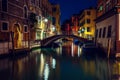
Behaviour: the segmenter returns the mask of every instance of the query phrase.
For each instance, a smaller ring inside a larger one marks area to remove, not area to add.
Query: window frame
[[[28,9],[26,5],[25,4],[23,11],[24,9],[23,13],[24,11],[24,18],[28,18]],[[26,12],[25,10],[26,7]],[[25,15],[26,15],[26,16],[25,17]]]
[[[106,36],[106,27],[104,27],[103,30],[102,37],[105,38]]]
[[[107,38],[110,38],[112,35],[112,26],[110,24],[108,27],[107,34]]]
[[[87,15],[91,15],[91,11],[87,11]]]
[[[24,33],[28,33],[28,27],[28,25],[24,25],[23,31]],[[26,32],[25,30],[26,30],[27,30]],[[27,29],[25,29],[25,28],[26,28]]]
[[[3,5],[5,8],[5,5],[2,4],[2,1],[4,1],[4,0],[1,0],[1,11],[6,12],[8,12],[8,0],[5,0],[7,1],[6,6],[7,10],[6,8],[6,10],[3,9]]]
[[[91,23],[91,19],[86,19],[86,23],[89,24]]]
[[[91,32],[91,28],[89,27],[87,27],[87,32]]]
[[[30,0],[30,2],[31,4],[36,5],[36,0]]]
[[[102,30],[102,28],[100,28],[99,33],[99,38],[101,38]]]
[[[1,24],[1,32],[9,32],[9,23],[6,21],[2,21]],[[7,23],[7,30],[3,30],[3,23]]]
[[[96,29],[96,33],[95,37],[98,38],[99,34],[98,31],[99,33],[99,29]]]

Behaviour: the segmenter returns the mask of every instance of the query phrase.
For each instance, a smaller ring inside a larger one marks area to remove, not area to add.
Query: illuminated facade
[[[80,36],[84,38],[90,39],[90,40],[94,38],[95,36],[95,21],[94,21],[96,17],[96,9],[92,8],[88,8],[90,9],[86,9],[81,12],[79,19],[80,19],[79,22],[79,27],[80,25],[79,31],[78,31]]]
[[[79,27],[78,22],[79,24],[79,16],[76,14],[74,14],[71,18],[70,22],[71,20],[71,26],[72,32],[74,35],[78,35],[78,31]]]
[[[60,8],[59,4],[53,4],[52,10],[53,12],[53,25],[55,26],[57,34],[59,34],[61,32],[60,25],[60,14],[61,16],[60,12]]]
[[[28,41],[29,38],[31,40],[42,39],[43,36],[46,37],[45,35],[47,35],[50,28],[49,27],[52,23],[52,7],[51,3],[47,0],[0,0],[0,5],[1,3],[0,10],[0,41],[7,41],[11,40],[11,37],[10,32],[14,32],[14,24],[18,23],[21,27],[21,30],[22,40],[24,40]],[[47,19],[47,22],[45,22],[45,19]]]
[[[7,41],[11,40],[11,37],[10,32],[14,32],[14,24],[18,23],[21,27],[20,26],[21,30],[21,32],[20,30],[22,37],[21,36],[22,40],[28,39],[29,38],[24,36],[28,36],[28,30],[27,15],[28,17],[27,12],[28,8],[27,7],[24,3],[24,0],[19,1],[15,0],[0,0],[0,5],[1,3],[0,10],[0,41]]]
[[[30,38],[34,40],[39,40],[45,38],[49,36],[50,27],[52,23],[52,7],[51,3],[47,0],[31,0],[32,2],[32,4],[30,4],[30,14],[33,13],[35,14],[35,20],[34,20],[34,16],[32,20],[34,21],[36,20],[36,22],[35,22],[30,25],[32,28],[30,30],[32,31],[30,31],[32,35],[31,36]]]
[[[98,0],[97,11],[96,27],[96,42],[102,46],[105,51],[105,53],[106,51],[109,58],[109,55],[113,55],[110,53],[119,53],[120,51],[120,21],[119,23],[120,19],[120,0]]]

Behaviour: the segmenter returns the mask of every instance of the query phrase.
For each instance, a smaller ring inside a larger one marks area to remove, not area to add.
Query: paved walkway
[[[0,42],[0,55],[4,54],[8,54],[10,49],[12,49],[12,42]],[[30,44],[30,48],[36,47],[40,46],[40,43],[39,42],[35,42],[31,41]],[[28,48],[28,41],[25,42],[25,40],[22,44],[22,48]]]

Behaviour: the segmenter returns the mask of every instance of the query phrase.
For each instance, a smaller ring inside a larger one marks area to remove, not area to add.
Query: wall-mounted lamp
[[[46,18],[43,20],[46,22],[48,22],[48,19]]]

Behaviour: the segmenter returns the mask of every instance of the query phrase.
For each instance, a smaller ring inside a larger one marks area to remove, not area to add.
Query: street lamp
[[[48,22],[48,19],[46,18],[45,17],[44,22]]]
[[[82,33],[83,31],[83,34],[85,30],[84,26],[81,30]]]

